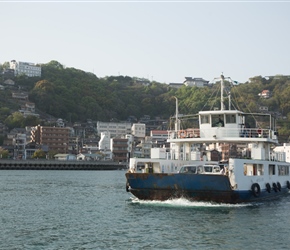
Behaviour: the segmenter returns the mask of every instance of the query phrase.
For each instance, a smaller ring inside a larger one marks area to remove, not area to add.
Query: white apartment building
[[[97,124],[97,130],[99,135],[103,132],[109,132],[111,137],[112,138],[117,137],[124,136],[127,134],[131,134],[131,123],[125,122],[102,122],[98,121]]]
[[[106,150],[110,149],[110,133],[108,132],[101,132],[101,137],[99,143],[99,149],[102,150]]]
[[[274,152],[277,154],[275,156],[276,160],[284,161],[285,160],[286,162],[290,162],[290,144],[288,143],[283,143],[283,146],[278,146],[274,148]]]
[[[190,87],[196,86],[199,87],[203,87],[207,85],[208,83],[209,82],[201,78],[199,78],[185,77],[186,80],[185,80],[183,84]]]
[[[151,130],[150,133],[150,137],[152,138],[152,142],[155,143],[161,143],[161,144],[167,141],[168,137],[169,137],[168,135],[168,131],[164,130]]]
[[[14,69],[14,72],[15,76],[23,74],[28,76],[31,77],[36,77],[34,76],[40,77],[41,75],[41,66],[38,66],[35,64],[27,62],[22,62],[14,60],[13,59],[10,63],[10,69]]]
[[[132,135],[134,135],[136,137],[140,138],[144,138],[146,133],[146,125],[143,123],[134,123],[132,126]]]

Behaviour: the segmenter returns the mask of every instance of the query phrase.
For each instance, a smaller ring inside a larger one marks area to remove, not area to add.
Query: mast
[[[229,110],[231,110],[231,93],[230,91],[228,96],[229,102]]]
[[[174,97],[176,100],[176,115],[175,128],[175,132],[178,132],[180,129],[180,122],[178,118],[178,101],[177,97],[174,96]]]
[[[221,78],[221,110],[224,110],[224,99],[223,95],[224,89],[224,77],[222,73]]]

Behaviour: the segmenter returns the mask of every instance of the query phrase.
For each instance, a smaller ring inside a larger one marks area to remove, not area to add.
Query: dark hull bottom
[[[232,191],[219,192],[209,191],[203,191],[195,192],[176,190],[144,190],[130,189],[129,191],[136,197],[141,200],[153,200],[164,201],[172,199],[184,198],[190,201],[199,201],[208,202],[223,203],[234,204],[241,203],[256,202],[275,199],[288,194],[288,189],[284,189],[279,192],[273,192],[269,194],[268,192],[262,192],[257,196],[253,195],[251,191],[246,191],[242,192]]]

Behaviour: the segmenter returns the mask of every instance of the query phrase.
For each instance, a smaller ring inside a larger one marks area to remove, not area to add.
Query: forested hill
[[[24,76],[20,76],[15,79],[16,85],[29,93],[29,100],[35,103],[37,109],[54,117],[64,119],[71,122],[81,122],[91,119],[95,121],[122,121],[127,120],[129,116],[134,116],[138,119],[144,115],[148,115],[152,118],[158,116],[166,120],[175,113],[175,100],[174,96],[178,98],[179,102],[179,112],[182,114],[193,114],[198,112],[199,110],[211,107],[219,107],[219,104],[213,102],[214,97],[219,96],[219,83],[209,87],[200,88],[183,86],[181,89],[170,88],[169,85],[156,82],[149,82],[149,86],[145,86],[138,82],[135,78],[127,76],[110,76],[103,78],[98,78],[96,75],[73,68],[66,68],[57,61],[53,61],[42,65],[42,78],[31,78]],[[237,108],[246,112],[258,112],[261,106],[267,107],[269,111],[277,114],[280,118],[280,134],[289,134],[290,108],[290,79],[285,76],[277,76],[266,79],[258,76],[251,78],[251,81],[235,86],[231,86],[230,83],[226,83]],[[269,90],[271,94],[270,98],[262,98],[258,95],[264,90]]]
[[[27,82],[24,80],[19,82],[20,86],[26,84],[30,94],[29,95],[30,100],[36,104],[37,108],[56,117],[62,118],[68,121],[85,121],[89,119],[101,121],[109,121],[111,120],[122,121],[126,120],[132,115],[139,119],[144,113],[153,117],[160,115],[167,117],[174,111],[174,101],[167,85],[154,82],[147,87],[135,82],[133,78],[126,76],[111,76],[104,78],[99,78],[93,74],[89,73],[73,68],[65,68],[59,63],[55,61],[42,65],[42,78],[34,82]]]

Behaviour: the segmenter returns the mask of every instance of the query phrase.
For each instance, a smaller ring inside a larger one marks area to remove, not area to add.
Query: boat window
[[[204,124],[209,123],[209,115],[201,115],[201,124]]]
[[[202,173],[203,171],[203,166],[199,165],[197,168],[197,173]]]
[[[224,120],[223,115],[212,115],[212,127],[223,127],[224,125]]]
[[[245,176],[249,176],[253,175],[253,165],[251,164],[244,164],[244,174]]]
[[[289,175],[289,166],[283,165],[278,165],[278,175],[282,176]]]
[[[213,169],[214,174],[215,173],[219,173],[221,171],[220,166],[214,166]]]
[[[255,175],[264,175],[264,168],[263,164],[257,164],[257,174]]]
[[[204,166],[204,171],[207,172],[212,172],[212,166]]]
[[[236,123],[236,116],[233,114],[230,114],[226,115],[226,123],[232,123],[232,124]]]
[[[196,166],[185,166],[180,169],[180,173],[189,173],[196,174],[197,168]]]
[[[271,164],[269,166],[269,175],[275,175],[275,165]]]
[[[248,176],[259,175],[264,175],[264,168],[263,164],[246,164],[245,162],[244,167],[244,175]]]
[[[196,169],[197,171],[196,166],[192,166],[189,168],[189,172],[192,173],[196,173]]]

